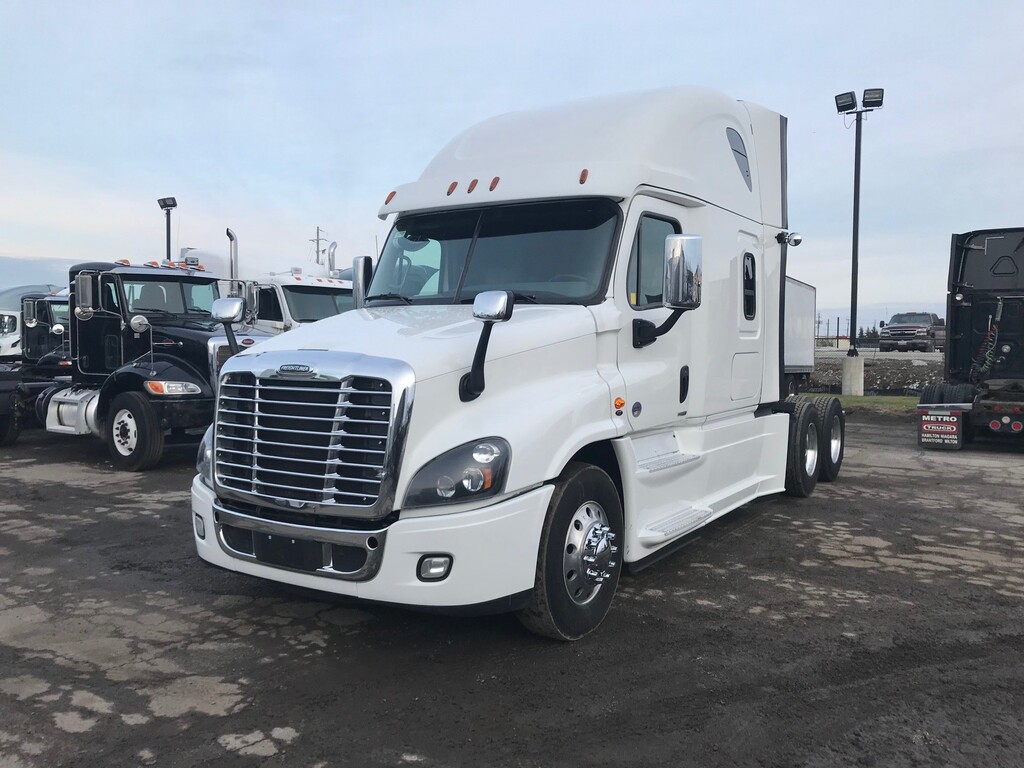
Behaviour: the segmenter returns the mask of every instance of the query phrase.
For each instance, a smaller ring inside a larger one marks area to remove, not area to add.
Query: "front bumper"
[[[216,494],[196,477],[192,485],[193,534],[199,556],[206,561],[230,570],[306,588],[375,601],[433,608],[454,608],[493,603],[533,588],[541,531],[553,488],[549,485],[472,512],[400,519],[387,527],[379,545],[381,552],[366,580],[352,581],[279,567],[231,553],[221,536],[221,527],[215,511]],[[332,540],[343,539],[347,532],[275,523],[274,534],[290,533],[293,539],[320,541],[329,546]],[[453,563],[448,576],[441,581],[421,581],[416,573],[422,556],[435,554],[451,555]],[[202,519],[205,538],[197,536],[195,515]],[[350,531],[352,537],[365,537],[366,531]]]

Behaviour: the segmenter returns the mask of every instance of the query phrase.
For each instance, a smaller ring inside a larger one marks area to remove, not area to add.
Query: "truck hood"
[[[303,351],[341,351],[402,360],[412,368],[418,382],[470,367],[484,323],[473,319],[471,305],[424,305],[420,306],[391,306],[354,310],[297,328],[241,353],[240,358],[255,358],[267,352],[295,351],[296,363],[301,363]],[[495,324],[489,343],[487,359],[492,360],[595,333],[596,325],[591,311],[583,305],[517,305],[509,322]]]

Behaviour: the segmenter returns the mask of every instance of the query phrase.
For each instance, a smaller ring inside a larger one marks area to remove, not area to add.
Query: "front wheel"
[[[596,466],[575,462],[568,465],[556,482],[540,542],[535,583],[529,604],[519,614],[520,622],[532,632],[558,640],[569,641],[579,639],[598,627],[609,610],[621,571],[623,519],[622,507],[617,488],[606,472]]]
[[[121,393],[115,397],[109,410],[105,431],[109,452],[115,468],[126,471],[141,471],[151,468],[160,460],[163,450],[164,436],[153,408],[143,394],[134,391]]]

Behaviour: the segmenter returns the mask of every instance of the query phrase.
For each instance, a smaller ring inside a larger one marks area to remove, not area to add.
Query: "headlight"
[[[0,315],[0,334],[10,334],[16,331],[17,324],[15,316],[11,315]]]
[[[879,333],[880,336],[884,336],[886,337],[890,336],[890,331],[887,329],[881,329]]]
[[[918,329],[915,331],[915,335],[920,336],[924,336],[928,335],[928,329],[921,328],[923,329]]]
[[[213,488],[213,425],[211,425],[205,433],[199,446],[196,461],[196,470],[199,477],[208,487]]]
[[[510,447],[505,440],[495,437],[488,437],[462,445],[445,453],[429,462],[416,473],[407,492],[404,507],[409,508],[466,502],[497,495],[503,491],[510,460]]]
[[[201,388],[197,385],[190,382],[164,381],[149,380],[144,382],[145,388],[151,393],[155,395],[180,395],[201,394]]]

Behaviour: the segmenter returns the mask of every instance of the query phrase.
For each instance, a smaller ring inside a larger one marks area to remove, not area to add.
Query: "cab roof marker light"
[[[492,180],[489,187],[489,191],[494,191],[498,185],[500,181],[500,176],[495,176]]]
[[[469,184],[467,190],[467,194],[472,193],[475,189],[478,184],[478,179],[474,178]]]
[[[581,172],[579,178],[579,182],[581,185],[585,184],[588,178],[589,174],[588,169],[584,168]]]
[[[391,203],[391,202],[394,198],[397,192],[396,190],[390,192],[387,196],[385,200],[385,205],[387,205]]]
[[[458,184],[458,181],[452,181],[447,190],[447,196],[451,196],[456,189]]]
[[[120,265],[126,266],[130,266],[130,261],[127,259],[120,259],[122,260],[117,260],[113,263]]]
[[[155,261],[150,261],[145,263],[145,266],[153,268],[157,268],[160,266],[159,262]]]

